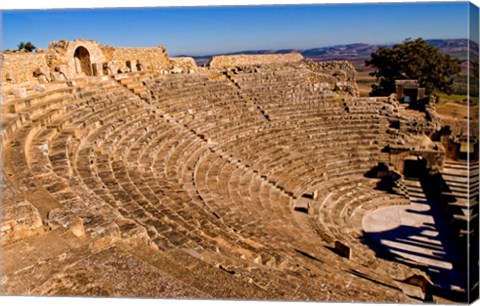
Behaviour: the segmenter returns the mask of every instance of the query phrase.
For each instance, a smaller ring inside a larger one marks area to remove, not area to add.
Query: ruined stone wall
[[[73,41],[62,40],[50,43],[48,49],[36,53],[18,52],[2,52],[1,80],[4,88],[19,86],[24,87],[30,87],[35,84],[69,80],[78,78],[135,71],[156,71],[172,69],[173,65],[163,46],[144,48],[122,48],[100,45],[97,41],[80,39]],[[184,66],[188,60],[182,60]]]
[[[198,67],[194,59],[190,57],[173,57],[175,58],[171,58],[171,59],[174,69],[181,69],[185,71],[192,70],[196,71],[198,68]]]
[[[113,71],[116,73],[120,70],[128,68],[132,71],[142,70],[147,71],[158,71],[174,68],[167,53],[165,47],[161,46],[156,47],[138,48],[117,47],[105,46],[100,46],[101,50],[105,57],[105,62],[110,62],[114,64],[117,71]],[[127,67],[127,61],[130,61],[131,67]],[[141,65],[142,69],[137,69],[137,64]]]
[[[49,69],[46,60],[45,53],[13,52],[15,53],[3,53],[1,59],[2,61],[0,67],[2,85],[30,83],[38,83],[37,79],[34,75],[35,70],[39,69],[48,71]]]
[[[426,160],[426,167],[431,170],[438,170],[442,169],[446,154],[445,150],[443,146],[436,150],[419,150],[404,148],[397,148],[391,149],[389,157],[389,164],[396,170],[403,174],[404,174],[405,159],[414,156],[418,156],[425,160]]]
[[[359,96],[359,91],[356,82],[356,70],[350,62],[346,61],[339,61],[317,62],[307,58],[304,62],[312,72],[309,76],[309,80],[313,83],[320,84],[324,84],[324,87],[328,86],[329,89],[339,94],[343,94],[347,96],[352,96],[356,97]]]
[[[51,42],[47,51],[47,62],[52,73],[59,72],[64,75],[67,79],[71,79],[86,76],[77,70],[74,58],[75,51],[80,47],[86,48],[89,54],[91,64],[102,63],[106,60],[99,47],[100,46],[97,41],[80,39],[79,40],[71,41],[62,40],[57,42]]]
[[[208,64],[209,67],[218,69],[222,69],[234,67],[250,66],[261,65],[278,64],[293,63],[301,61],[304,57],[299,53],[291,53],[287,54],[276,54],[254,55],[242,55],[220,56],[214,56]]]

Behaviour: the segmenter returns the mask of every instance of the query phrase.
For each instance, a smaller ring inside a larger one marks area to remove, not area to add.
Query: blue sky
[[[64,39],[72,40],[78,38],[94,39],[103,44],[118,46],[152,46],[163,44],[171,55],[187,54],[196,55],[258,49],[278,49],[289,48],[302,49],[349,43],[383,43],[400,42],[409,37],[413,38],[422,37],[426,39],[441,38],[466,38],[468,34],[468,2],[463,2],[450,3],[345,4],[321,4],[315,5],[277,6],[160,8],[106,9],[57,10],[27,10],[2,12],[2,49],[13,49],[21,41],[32,41],[37,47],[46,48],[49,41]]]

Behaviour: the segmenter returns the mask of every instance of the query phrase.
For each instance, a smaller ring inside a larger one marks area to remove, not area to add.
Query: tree
[[[470,78],[469,83],[470,81],[469,88],[469,94],[472,98],[472,96],[477,96],[478,98],[479,92],[479,62],[474,60],[470,61],[469,65],[470,71]]]
[[[479,62],[477,61],[471,61],[470,64],[471,73],[471,77],[478,80],[479,78]]]
[[[420,86],[425,87],[427,94],[434,94],[439,91],[449,94],[453,91],[453,77],[460,72],[460,60],[441,53],[436,47],[430,46],[427,42],[420,38],[415,40],[407,39],[401,44],[394,45],[392,48],[385,47],[381,47],[371,54],[371,59],[366,61],[365,64],[374,68],[370,75],[375,76],[377,83],[372,85],[372,89],[371,96],[388,95],[395,92],[395,80],[402,79],[418,79]]]
[[[38,48],[35,46],[30,42],[24,43],[25,42],[21,42],[17,45],[18,49],[18,50],[23,51],[21,50],[28,52],[33,52],[33,51]]]

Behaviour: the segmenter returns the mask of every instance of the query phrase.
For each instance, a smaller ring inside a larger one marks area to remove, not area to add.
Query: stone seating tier
[[[235,82],[225,78],[213,80],[202,74],[154,75],[132,72],[116,79],[105,79],[27,98],[5,107],[4,136],[5,178],[18,195],[31,194],[29,199],[41,218],[47,234],[63,230],[91,244],[83,251],[92,256],[118,248],[140,260],[145,260],[156,269],[209,296],[228,298],[355,300],[374,301],[381,297],[395,301],[407,301],[391,275],[399,278],[414,270],[404,267],[392,275],[392,265],[379,258],[360,241],[358,223],[364,212],[383,206],[402,203],[399,197],[373,190],[373,183],[362,176],[382,158],[380,142],[386,131],[384,117],[359,105],[358,112],[346,112],[344,102],[326,93],[316,92],[305,82],[306,72],[288,68],[248,74],[237,73]],[[294,210],[303,193],[317,191],[319,197],[312,200],[313,214],[303,214]],[[350,262],[329,250],[335,240],[346,242],[356,254]],[[84,264],[83,258],[75,264]]]

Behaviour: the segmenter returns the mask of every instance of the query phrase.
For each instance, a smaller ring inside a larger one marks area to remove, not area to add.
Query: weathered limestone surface
[[[88,51],[90,59],[89,58],[90,63],[102,63],[106,61],[105,57],[100,48],[100,44],[96,41],[80,39],[79,40],[71,41],[63,40],[50,43],[48,49],[45,50],[45,56],[51,73],[62,70],[68,80],[79,76],[86,76],[77,70],[74,57],[76,49],[82,47]]]
[[[27,85],[41,82],[62,81],[92,75],[116,74],[119,70],[123,72],[140,71],[158,71],[173,68],[164,46],[141,48],[131,48],[104,46],[93,40],[80,39],[73,41],[62,40],[50,43],[48,49],[41,50],[36,53],[16,52],[2,52],[2,65],[1,74],[3,86],[15,85],[20,87],[23,83]],[[86,63],[77,63],[79,55],[79,48],[86,56]]]
[[[21,239],[30,236],[43,233],[43,227],[42,220],[38,211],[31,203],[26,200],[22,201],[12,202],[4,202],[2,206],[3,212],[1,222],[1,230],[2,244],[7,243],[5,242]]]
[[[49,61],[67,76],[76,68],[75,80],[56,81],[64,87],[54,89],[43,84],[34,91],[24,90],[3,106],[3,175],[9,186],[5,195],[10,204],[3,209],[2,238],[3,250],[1,282],[3,293],[23,295],[64,295],[304,300],[329,301],[370,301],[413,302],[397,281],[423,273],[415,267],[380,257],[362,236],[362,220],[366,213],[380,208],[408,203],[404,194],[377,189],[380,178],[365,175],[380,163],[389,164],[389,154],[382,150],[400,133],[407,134],[415,127],[408,124],[410,116],[428,122],[424,115],[403,110],[398,104],[387,99],[355,98],[336,82],[354,82],[354,74],[345,63],[317,66],[303,61],[300,55],[218,57],[212,66],[193,73],[179,72],[193,65],[191,59],[170,60],[162,47],[141,49],[100,47],[93,41],[90,45],[78,43],[52,45],[58,54]],[[82,59],[85,49],[90,52],[91,69],[110,69],[113,75],[86,76],[90,71]],[[6,239],[15,227],[27,233],[16,239]],[[406,124],[405,129],[390,127],[392,118]],[[69,63],[55,60],[68,55],[75,63],[72,69]],[[334,248],[340,241],[349,255]],[[102,55],[89,50],[98,47]],[[312,74],[320,78],[316,81],[309,78]],[[336,72],[346,66],[344,74]],[[425,141],[425,149],[433,145]]]
[[[106,62],[112,62],[120,69],[126,67],[126,62],[130,61],[133,68],[131,71],[138,71],[136,65],[139,64],[143,67],[143,71],[157,71],[167,69],[171,69],[172,67],[169,57],[166,52],[166,48],[163,46],[139,48],[113,47],[109,46],[101,46],[100,48],[104,54]]]
[[[35,289],[32,293],[38,295],[62,295],[89,296],[150,298],[155,297],[186,298],[208,298],[209,296],[162,272],[150,264],[116,247],[112,247],[75,263],[65,270],[51,278],[40,287]]]
[[[355,97],[360,96],[356,82],[356,70],[350,62],[346,61],[339,61],[319,62],[308,59],[304,59],[307,66],[312,72],[309,76],[310,81],[314,83],[326,84],[330,90],[334,91],[338,94]]]
[[[38,82],[34,76],[34,72],[38,69],[50,71],[49,66],[48,66],[45,53],[38,53],[17,52],[13,53],[3,53],[1,57],[0,68],[2,84],[8,84],[10,83],[20,85],[32,81]]]
[[[260,65],[278,64],[293,63],[301,61],[304,57],[299,53],[291,53],[289,54],[276,54],[254,55],[242,55],[214,56],[208,64],[208,66],[212,68],[223,69],[233,67],[251,66]]]
[[[194,59],[190,57],[173,57],[169,59],[173,62],[172,63],[174,68],[181,69],[186,72],[191,71],[195,71],[199,68],[198,67]]]

